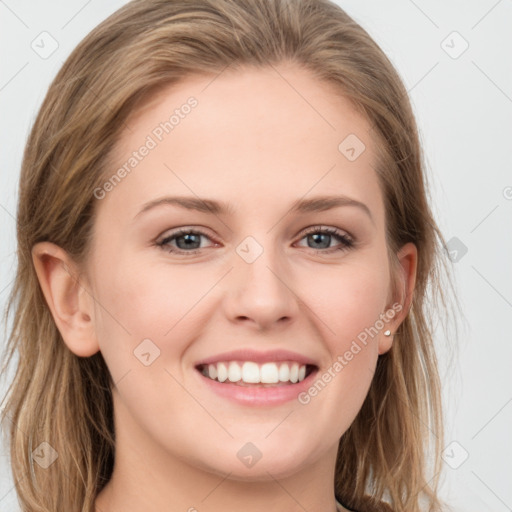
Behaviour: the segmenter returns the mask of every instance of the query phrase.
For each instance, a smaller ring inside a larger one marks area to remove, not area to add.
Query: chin
[[[267,454],[260,452],[256,452],[256,449],[247,443],[242,449],[235,453],[235,457],[217,457],[212,461],[207,462],[203,461],[203,466],[206,471],[225,477],[227,474],[231,480],[252,482],[263,481],[286,478],[300,471],[303,466],[307,465],[307,460],[304,458],[305,454],[300,458],[297,453],[292,453],[289,449],[285,448],[279,451],[273,450],[269,450],[272,454]],[[282,443],[280,447],[287,447],[286,443]]]

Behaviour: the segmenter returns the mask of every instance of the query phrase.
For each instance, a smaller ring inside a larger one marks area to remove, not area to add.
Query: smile
[[[235,383],[241,385],[288,385],[303,381],[310,372],[314,369],[313,365],[301,364],[295,361],[290,361],[268,362],[261,364],[251,361],[220,361],[215,363],[200,365],[197,368],[204,376],[212,380],[222,383]]]
[[[296,362],[267,362],[260,365],[252,361],[221,361],[212,363],[196,365],[195,373],[199,378],[199,383],[218,396],[242,406],[261,407],[276,406],[298,400],[299,395],[305,392],[312,383],[319,370],[318,366],[300,364]],[[242,378],[252,381],[258,380],[258,382],[246,382]],[[280,374],[283,380],[278,379]],[[220,382],[219,377],[224,380]]]

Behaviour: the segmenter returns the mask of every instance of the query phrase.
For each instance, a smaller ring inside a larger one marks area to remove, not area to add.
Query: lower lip
[[[200,378],[212,391],[218,395],[229,399],[242,405],[257,406],[268,406],[279,405],[294,400],[298,400],[298,395],[308,389],[318,370],[314,369],[303,381],[292,384],[277,385],[270,387],[262,387],[254,386],[246,387],[227,382],[222,383],[204,376],[198,369],[195,370]]]

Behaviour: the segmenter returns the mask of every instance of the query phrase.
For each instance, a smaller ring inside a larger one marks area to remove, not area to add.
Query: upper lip
[[[298,353],[291,351],[282,349],[266,351],[259,351],[247,348],[248,349],[240,349],[221,353],[201,360],[196,363],[197,366],[212,364],[219,362],[234,361],[251,361],[257,363],[288,361],[295,361],[304,365],[309,365],[318,366],[317,364],[313,359]]]

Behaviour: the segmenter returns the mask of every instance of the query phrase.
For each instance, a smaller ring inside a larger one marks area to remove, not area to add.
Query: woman
[[[137,511],[142,510],[350,510],[441,511],[437,494],[443,438],[438,374],[427,307],[427,288],[438,291],[443,239],[429,208],[416,125],[406,92],[393,66],[369,35],[337,6],[326,0],[180,0],[133,0],[98,26],[75,49],[51,85],[27,143],[21,175],[18,217],[18,270],[10,304],[15,316],[8,349],[20,357],[3,418],[9,420],[12,469],[23,510]],[[432,467],[425,465],[428,445],[432,443]]]

